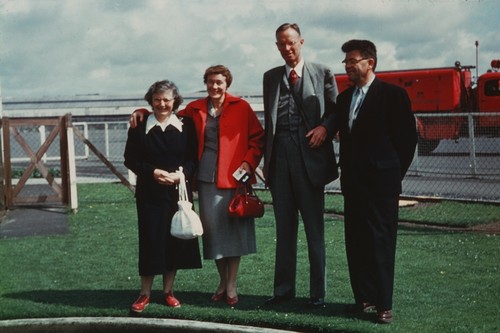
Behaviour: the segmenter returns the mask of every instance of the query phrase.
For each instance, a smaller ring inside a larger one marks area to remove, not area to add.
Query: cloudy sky
[[[0,73],[1,95],[5,98],[32,98],[89,94],[142,96],[152,82],[162,79],[169,79],[177,83],[183,95],[187,96],[203,89],[202,74],[209,65],[224,64],[230,68],[235,78],[230,91],[236,94],[261,93],[262,74],[268,69],[283,64],[275,45],[274,31],[282,22],[295,22],[300,25],[304,40],[303,55],[307,60],[328,64],[335,73],[343,73],[341,45],[344,41],[354,38],[370,39],[377,45],[379,58],[378,70],[450,66],[458,59],[465,65],[475,65],[476,59],[475,40],[479,41],[479,74],[487,70],[492,59],[500,59],[499,0],[260,0],[0,0]]]

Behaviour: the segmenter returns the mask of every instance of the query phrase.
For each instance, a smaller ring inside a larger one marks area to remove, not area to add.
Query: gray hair
[[[158,81],[152,84],[145,95],[143,100],[146,100],[151,107],[152,105],[152,99],[154,94],[158,93],[162,93],[167,91],[171,91],[174,96],[174,102],[173,111],[177,110],[180,105],[181,105],[183,101],[183,97],[179,93],[178,87],[172,82],[168,80],[161,80],[163,81]]]

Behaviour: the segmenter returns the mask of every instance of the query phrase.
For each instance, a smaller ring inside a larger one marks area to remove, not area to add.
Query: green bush
[[[13,168],[11,171],[12,177],[13,179],[17,179],[21,177],[24,173],[27,170],[20,168]],[[49,168],[48,173],[52,175],[54,177],[59,177],[61,176],[61,172],[59,168]],[[35,169],[31,175],[32,178],[42,178],[42,176],[41,172],[37,169]]]

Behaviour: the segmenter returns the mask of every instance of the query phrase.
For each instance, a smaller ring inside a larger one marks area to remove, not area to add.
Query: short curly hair
[[[172,81],[166,80],[161,80],[163,81],[158,81],[152,84],[145,95],[143,100],[146,100],[151,107],[152,104],[153,95],[157,93],[162,93],[167,91],[171,91],[174,96],[174,103],[173,110],[176,111],[183,101],[183,97],[180,94],[177,86]]]
[[[207,68],[204,74],[203,79],[204,84],[208,83],[207,82],[208,76],[220,74],[226,78],[227,88],[229,88],[232,82],[233,78],[231,73],[229,69],[226,67],[222,65],[215,65],[208,68]]]

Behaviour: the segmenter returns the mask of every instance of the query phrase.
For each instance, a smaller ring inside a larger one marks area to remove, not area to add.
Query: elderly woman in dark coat
[[[201,268],[201,261],[197,239],[183,240],[170,236],[170,228],[173,215],[177,211],[178,191],[176,187],[180,178],[176,172],[181,166],[187,180],[193,175],[197,166],[197,141],[192,120],[188,118],[178,118],[175,112],[182,102],[182,97],[174,83],[166,80],[154,83],[145,95],[145,99],[153,109],[153,113],[148,115],[146,119],[136,127],[129,129],[124,156],[125,160],[124,164],[138,176],[135,195],[138,219],[139,247],[139,274],[141,278],[141,290],[138,299],[132,304],[131,311],[142,312],[149,303],[153,282],[155,275],[163,275],[163,291],[166,304],[172,307],[179,307],[180,303],[173,293],[173,285],[177,269]]]

